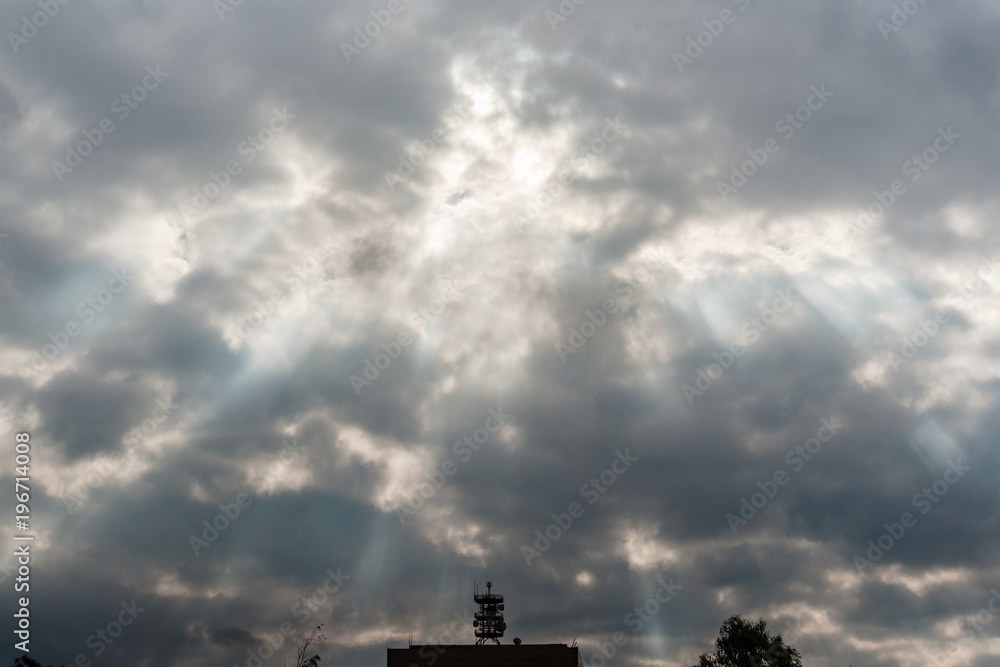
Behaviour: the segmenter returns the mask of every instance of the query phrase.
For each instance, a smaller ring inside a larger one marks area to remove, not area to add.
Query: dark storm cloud
[[[579,641],[587,665],[618,630],[631,640],[608,664],[693,665],[731,613],[763,617],[814,665],[912,665],[947,654],[963,665],[995,664],[996,614],[975,620],[997,586],[996,352],[998,89],[997,13],[990,4],[922,5],[892,31],[893,3],[714,3],[402,2],[387,22],[388,3],[232,5],[64,5],[25,43],[4,42],[0,80],[0,304],[7,376],[0,379],[0,414],[8,432],[33,433],[33,529],[40,534],[32,584],[33,654],[47,663],[72,662],[79,653],[99,664],[244,664],[280,643],[267,665],[288,656],[296,635],[324,623],[323,660],[369,665],[403,642],[467,641],[471,584],[491,577],[508,601],[508,636],[541,643]],[[19,1],[0,10],[0,25],[18,35],[38,4]],[[143,610],[112,644],[96,639],[133,600]],[[680,586],[668,604],[646,605],[666,580]],[[115,270],[130,276],[128,289],[104,295]],[[887,547],[889,535],[906,511],[916,520]],[[532,205],[530,224],[514,223]]]

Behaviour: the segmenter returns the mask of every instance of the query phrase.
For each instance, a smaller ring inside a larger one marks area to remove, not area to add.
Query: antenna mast
[[[492,581],[487,581],[487,594],[479,593],[474,583],[474,600],[479,606],[479,611],[474,614],[473,624],[477,638],[476,645],[482,645],[491,642],[500,645],[499,637],[503,636],[506,626],[503,616],[504,605],[502,595],[491,593]]]

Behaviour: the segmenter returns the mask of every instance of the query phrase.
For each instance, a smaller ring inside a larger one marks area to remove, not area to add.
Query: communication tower
[[[487,593],[480,593],[474,583],[474,599],[480,610],[474,614],[473,624],[477,638],[476,645],[482,645],[491,641],[496,644],[500,644],[499,637],[503,636],[506,626],[503,616],[504,605],[502,595],[491,593],[492,581],[487,581]]]

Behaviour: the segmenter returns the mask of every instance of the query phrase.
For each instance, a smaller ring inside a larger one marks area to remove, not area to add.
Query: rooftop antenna
[[[473,625],[475,629],[476,645],[481,645],[491,642],[498,645],[500,644],[499,638],[503,636],[506,626],[503,616],[504,605],[502,595],[491,593],[492,582],[487,580],[487,593],[479,593],[474,582],[474,600],[479,606],[479,611],[474,614]]]

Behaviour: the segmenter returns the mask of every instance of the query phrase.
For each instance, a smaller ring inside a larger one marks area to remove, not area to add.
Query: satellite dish
[[[473,621],[473,626],[476,627],[478,627],[479,623],[478,619]]]
[[[516,645],[520,645],[522,640],[518,637],[515,637],[513,641],[514,644]]]
[[[504,609],[504,605],[505,604],[501,603],[498,605],[498,609],[501,611],[505,610]]]
[[[506,630],[506,626],[505,622],[501,620],[496,625],[496,629],[501,633],[502,633]]]

